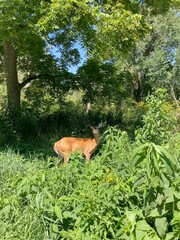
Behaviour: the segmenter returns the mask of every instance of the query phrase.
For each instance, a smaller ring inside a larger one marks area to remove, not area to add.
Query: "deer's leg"
[[[57,165],[58,167],[60,163],[62,159],[62,158],[59,158],[57,161]]]
[[[90,163],[91,159],[90,160],[91,154],[90,153],[86,153],[85,155],[86,159],[86,163]]]
[[[58,151],[58,156],[57,165],[56,163],[57,167],[59,167],[59,165],[63,158],[63,157]]]
[[[69,160],[69,156],[68,155],[64,155],[64,164],[67,164]]]

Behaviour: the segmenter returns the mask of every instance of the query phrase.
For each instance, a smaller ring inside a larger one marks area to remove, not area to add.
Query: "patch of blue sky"
[[[70,64],[68,67],[69,72],[74,73],[76,73],[78,68],[83,65],[83,64],[87,57],[87,53],[85,49],[81,46],[80,45],[79,43],[76,43],[73,47],[77,49],[78,49],[80,56],[80,62],[76,65]],[[60,50],[57,47],[51,46],[49,50],[55,57],[60,58],[61,54]]]

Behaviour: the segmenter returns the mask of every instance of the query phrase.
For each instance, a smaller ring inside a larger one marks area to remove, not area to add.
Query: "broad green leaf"
[[[175,237],[175,233],[171,232],[169,233],[167,233],[165,239],[166,240],[176,240],[178,238]]]
[[[167,169],[170,175],[174,174],[173,173],[173,171],[176,165],[176,162],[174,158],[169,153],[166,149],[166,148],[162,146],[158,146],[154,144],[154,147],[156,150],[161,156],[161,158]]]
[[[132,211],[126,211],[126,215],[129,222],[131,222],[132,225],[136,224],[135,223],[136,213],[135,213]]]
[[[0,212],[0,216],[4,215],[3,214],[7,217],[10,212],[11,208],[11,206],[10,205],[6,205],[6,206],[2,208]]]
[[[167,228],[167,221],[166,217],[162,217],[164,218],[156,218],[155,221],[155,226],[159,236],[162,238],[165,236]]]
[[[148,146],[149,148],[149,143],[144,143],[146,144],[143,144],[136,148],[133,152],[131,157],[132,161],[132,165],[135,166],[136,166],[144,159],[145,159],[147,151]]]
[[[138,221],[136,224],[136,239],[150,240],[154,239],[155,240],[160,240],[158,236],[156,234],[154,230],[145,220],[140,220],[142,221]]]
[[[177,221],[178,221],[180,225],[180,212],[178,211],[174,211],[174,217],[172,221],[172,222]]]
[[[158,206],[161,206],[165,200],[165,198],[164,194],[158,193],[157,195],[156,202]]]
[[[171,187],[166,187],[165,190],[166,203],[174,202],[174,198],[175,190]]]
[[[156,235],[158,234],[152,233],[154,234],[146,235],[143,240],[162,240]]]
[[[149,213],[148,217],[159,217],[165,215],[167,212],[168,211],[162,208],[159,210],[157,209],[159,208],[154,208],[156,209],[151,210],[150,215]]]
[[[147,232],[142,230],[136,229],[136,239],[141,240],[143,240],[147,233]]]
[[[148,223],[144,220],[141,220],[137,222],[136,225],[136,229],[144,231],[147,231],[145,232],[152,230],[152,229]]]

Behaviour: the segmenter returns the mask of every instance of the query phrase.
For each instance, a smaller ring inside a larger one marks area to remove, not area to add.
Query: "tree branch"
[[[39,75],[34,75],[26,77],[25,80],[21,83],[19,83],[20,90],[22,90],[22,88],[23,88],[29,83],[32,81],[43,77],[44,78],[48,78],[51,82],[54,78],[58,78],[57,77],[61,79],[62,77],[62,75],[60,74],[37,74]],[[72,77],[73,74],[72,74],[68,72],[67,73]]]
[[[40,75],[35,75],[27,77],[21,84],[20,82],[20,90],[33,80],[40,78],[42,75],[43,74],[38,74]]]

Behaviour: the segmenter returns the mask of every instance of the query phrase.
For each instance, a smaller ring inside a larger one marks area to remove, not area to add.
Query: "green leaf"
[[[53,197],[51,193],[46,189],[44,189],[44,191],[47,195],[49,198],[49,199],[53,201]]]
[[[136,239],[141,240],[143,240],[147,233],[145,233],[147,232],[142,230],[136,229]]]
[[[166,187],[165,190],[166,203],[169,203],[174,202],[174,196],[175,190],[171,187]]]
[[[0,212],[0,216],[4,215],[3,214],[7,217],[9,215],[11,208],[11,206],[9,205],[7,205],[3,208],[2,209]]]
[[[145,220],[140,220],[142,221],[138,221],[136,224],[136,239],[139,240],[150,240],[154,239],[155,240],[159,240],[159,239],[154,230]]]
[[[67,211],[63,212],[63,217],[66,218],[71,218],[76,220],[77,218],[77,216],[71,212],[70,211]]]
[[[132,222],[130,223],[134,226],[135,225],[136,213],[132,211],[126,211],[126,215],[129,222]]]
[[[178,238],[175,237],[175,233],[171,232],[169,233],[167,233],[165,239],[166,240],[174,240]]]
[[[161,159],[165,165],[167,170],[168,170],[169,174],[172,175],[176,165],[177,164],[175,160],[171,154],[169,153],[165,147],[156,145],[154,143],[154,147],[159,154],[161,155]]]
[[[151,210],[150,215],[149,213],[148,217],[159,217],[165,215],[168,211],[164,209],[161,208],[159,212],[158,208],[154,208],[156,209]]]
[[[56,215],[60,220],[62,223],[63,221],[63,219],[62,212],[59,206],[55,205],[57,206],[54,206],[54,211]]]
[[[140,220],[142,221],[138,221],[136,224],[136,229],[146,231],[152,230],[152,229],[149,225],[145,220]]]
[[[160,173],[159,162],[159,155],[158,155],[155,147],[153,146],[156,144],[153,144],[151,154],[151,160],[154,166],[154,167],[158,173],[159,174]]]
[[[172,221],[174,223],[176,221],[178,221],[180,225],[180,212],[178,211],[174,211],[174,217]]]
[[[162,217],[164,218],[156,218],[155,220],[155,224],[156,230],[159,236],[162,238],[165,236],[167,228],[167,221],[166,217]]]
[[[152,210],[151,209],[150,215],[149,213],[148,217],[159,217],[159,212],[157,208],[156,208]]]
[[[178,200],[177,207],[180,212],[180,201],[179,202]]]
[[[57,224],[53,224],[51,225],[53,232],[58,233],[59,232],[58,227],[58,225]]]
[[[147,158],[146,161],[146,170],[149,180],[151,176],[151,162],[149,158]]]
[[[148,146],[149,148],[149,143],[146,143],[141,145],[133,151],[131,158],[132,166],[136,166],[140,164],[146,157],[147,151]]]

